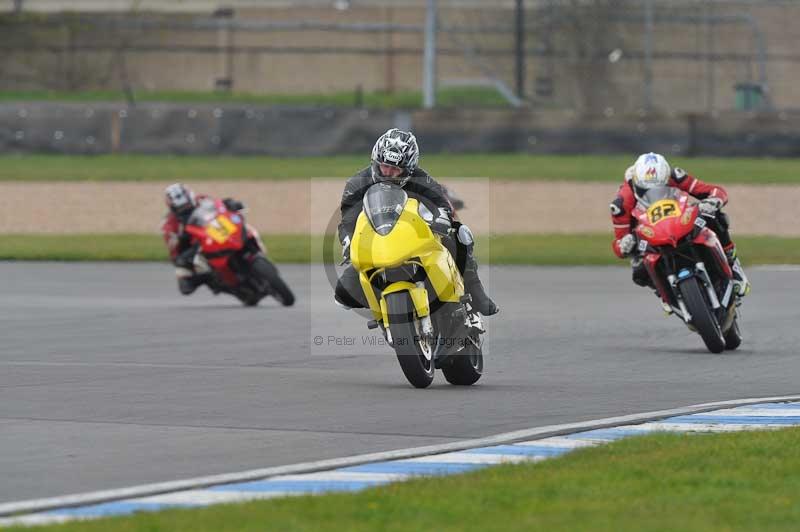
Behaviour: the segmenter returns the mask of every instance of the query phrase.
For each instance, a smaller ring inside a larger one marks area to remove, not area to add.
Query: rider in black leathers
[[[347,266],[338,281],[335,292],[335,298],[338,303],[348,308],[363,308],[367,305],[358,278],[358,274],[349,262],[349,247],[362,206],[363,197],[369,187],[378,182],[391,182],[404,188],[408,195],[425,203],[436,216],[433,226],[448,235],[442,237],[442,242],[450,251],[464,277],[465,289],[472,299],[472,306],[480,313],[487,316],[497,313],[499,309],[486,293],[477,273],[477,264],[473,255],[474,242],[469,228],[455,219],[452,205],[443,187],[422,169],[417,166],[419,155],[418,145],[413,134],[396,129],[390,129],[378,139],[373,149],[371,165],[350,178],[346,183],[341,202],[341,222],[338,228],[338,233]]]

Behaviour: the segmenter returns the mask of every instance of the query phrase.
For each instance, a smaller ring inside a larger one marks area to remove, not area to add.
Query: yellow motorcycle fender
[[[411,297],[416,313],[417,317],[424,317],[429,315],[428,293],[425,288],[416,286],[415,284],[405,281],[402,281],[393,283],[383,290],[380,305],[381,311],[383,315],[384,328],[389,326],[388,310],[385,297],[390,294],[407,291]]]

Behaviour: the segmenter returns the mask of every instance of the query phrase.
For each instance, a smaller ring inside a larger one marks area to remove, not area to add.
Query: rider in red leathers
[[[188,187],[180,183],[175,183],[165,188],[165,202],[169,210],[163,221],[161,230],[172,261],[176,268],[176,273],[179,291],[184,295],[189,295],[208,280],[208,272],[198,271],[195,259],[198,250],[198,246],[192,242],[192,237],[183,229],[200,201],[209,197],[205,195],[197,195]],[[240,202],[227,197],[223,202],[226,208],[231,211],[240,211],[244,209],[244,205]]]
[[[700,201],[698,208],[709,222],[709,226],[717,235],[723,247],[734,274],[734,281],[740,297],[746,295],[750,289],[750,284],[737,257],[736,247],[730,236],[728,215],[720,210],[728,201],[727,191],[720,186],[703,182],[679,168],[671,168],[663,156],[653,153],[640,155],[635,164],[626,170],[624,181],[610,207],[615,236],[612,247],[616,255],[621,258],[632,258],[633,280],[636,284],[643,286],[652,286],[648,274],[636,252],[636,238],[633,232],[635,221],[631,214],[637,202],[637,197],[651,188],[658,186],[669,186],[679,188]]]

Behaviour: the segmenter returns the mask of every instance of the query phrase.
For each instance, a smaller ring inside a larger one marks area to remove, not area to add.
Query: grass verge
[[[423,96],[421,91],[397,91],[389,93],[384,91],[362,92],[353,90],[327,93],[293,94],[261,94],[237,92],[232,93],[203,91],[134,91],[134,99],[138,102],[157,102],[187,104],[238,104],[337,107],[364,107],[374,109],[408,109],[423,108]],[[82,91],[78,92],[58,91],[0,91],[0,102],[72,102],[81,103],[126,102],[126,95],[120,91]],[[508,107],[509,103],[492,87],[467,86],[465,87],[442,87],[437,90],[437,104],[441,107],[472,106]]]
[[[101,261],[166,261],[166,251],[159,235],[128,234],[42,235],[32,235],[0,235],[0,260]],[[486,264],[547,265],[627,265],[614,256],[610,248],[611,236],[604,234],[575,234],[569,235],[543,234],[514,234],[489,237],[479,235],[476,250],[479,261]],[[762,237],[738,237],[737,241],[744,264],[800,264],[800,238]],[[263,234],[263,238],[269,250],[270,257],[277,262],[306,263],[312,261],[319,262],[323,256],[323,238],[318,236],[284,234],[280,235]],[[326,253],[338,261],[339,253],[337,244]]]
[[[168,181],[304,179],[318,177],[348,177],[368,164],[369,153],[358,155],[286,158],[262,156],[245,157],[203,156],[102,155],[94,156],[40,155],[0,155],[0,181]],[[492,178],[496,179],[591,182],[621,182],[622,175],[635,156],[605,155],[578,156],[513,154],[424,154],[421,163],[428,172],[437,177]],[[723,184],[753,183],[800,184],[800,161],[792,159],[673,158],[671,162],[688,170],[706,180]]]
[[[49,527],[62,532],[79,531],[151,532],[171,530],[219,531],[293,530],[297,531],[358,530],[491,530],[648,531],[795,530],[800,519],[800,455],[796,450],[800,429],[794,428],[779,431],[704,435],[661,434],[624,439],[607,445],[575,451],[559,458],[534,464],[505,465],[457,476],[414,480],[350,494],[296,497],[236,505],[223,505],[197,510],[171,510],[158,513]]]

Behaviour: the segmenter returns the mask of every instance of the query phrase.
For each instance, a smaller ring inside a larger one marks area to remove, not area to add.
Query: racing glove
[[[721,208],[724,202],[720,199],[715,197],[710,197],[705,199],[704,199],[698,204],[698,208],[701,214],[706,216],[715,217],[717,213]]]
[[[339,265],[347,263],[350,261],[350,249],[351,239],[349,235],[345,235],[341,241],[342,251],[342,261]]]
[[[245,208],[244,204],[240,201],[230,198],[223,199],[223,203],[229,211],[241,211]]]
[[[637,241],[636,237],[632,234],[628,234],[618,240],[618,245],[621,253],[626,256],[630,255],[636,245]]]
[[[438,208],[438,215],[430,225],[433,232],[442,235],[449,235],[453,228],[453,226],[451,214],[448,209],[442,208]]]

